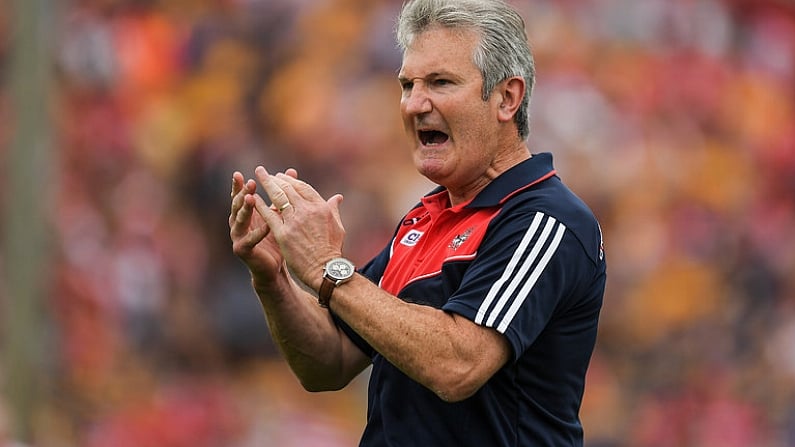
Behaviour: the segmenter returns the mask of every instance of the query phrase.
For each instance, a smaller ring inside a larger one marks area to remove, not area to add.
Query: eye
[[[413,82],[409,80],[404,80],[406,81],[400,81],[400,84],[401,88],[404,92],[412,89],[414,84]]]

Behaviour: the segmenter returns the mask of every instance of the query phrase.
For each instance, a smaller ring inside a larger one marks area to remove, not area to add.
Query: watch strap
[[[328,307],[334,289],[341,284],[346,282],[351,279],[355,272],[355,267],[351,261],[342,257],[338,257],[327,262],[323,270],[322,282],[318,291],[318,304],[323,307]]]
[[[322,282],[318,292],[318,302],[321,307],[328,308],[332,293],[336,286],[336,282],[325,276],[322,278]]]

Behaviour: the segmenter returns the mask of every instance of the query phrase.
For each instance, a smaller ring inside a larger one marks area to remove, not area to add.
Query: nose
[[[409,89],[404,90],[401,102],[405,113],[412,115],[419,115],[432,111],[433,107],[430,97],[424,83],[417,81]]]

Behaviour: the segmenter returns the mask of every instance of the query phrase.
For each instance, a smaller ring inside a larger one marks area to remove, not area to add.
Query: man
[[[584,378],[594,345],[606,276],[600,229],[592,213],[557,177],[549,154],[531,155],[527,145],[529,100],[534,80],[534,67],[521,17],[501,0],[415,0],[403,5],[396,32],[404,57],[398,78],[403,92],[400,107],[417,171],[439,185],[405,216],[381,254],[357,269],[343,257],[344,230],[339,213],[340,194],[325,200],[292,169],[273,175],[260,166],[254,172],[272,206],[256,193],[256,182],[233,173],[230,231],[234,251],[250,268],[253,286],[263,306],[273,338],[306,390],[340,390],[371,363],[367,425],[360,446],[582,446],[582,430],[578,415],[584,387]]]

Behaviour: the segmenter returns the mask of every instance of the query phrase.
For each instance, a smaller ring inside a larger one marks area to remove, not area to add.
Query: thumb
[[[338,225],[342,226],[342,222],[340,214],[339,208],[344,198],[342,194],[336,194],[327,200],[328,205],[330,205],[332,213]]]
[[[255,203],[254,204],[256,210],[265,222],[268,227],[272,230],[279,228],[284,225],[284,223],[279,213],[278,213],[269,206],[266,203],[262,197],[258,194],[254,194]]]

